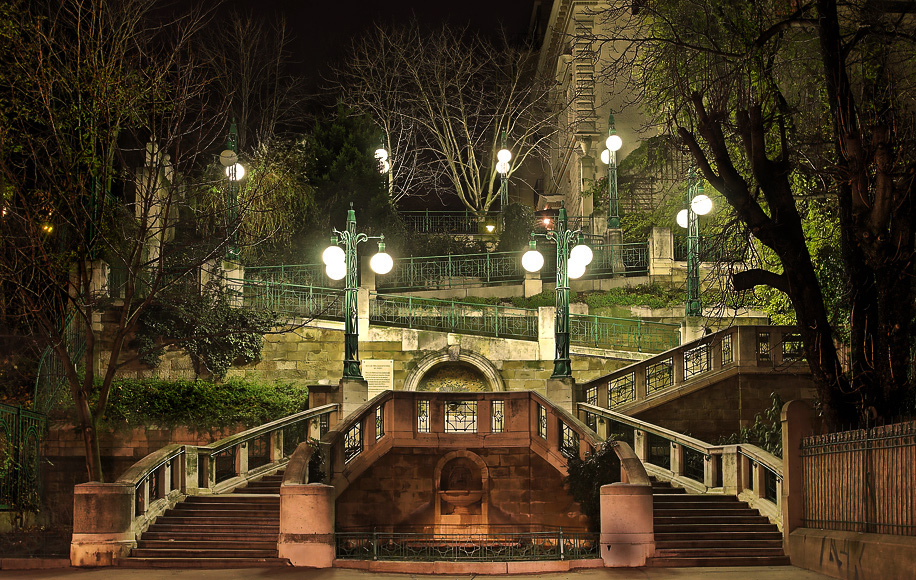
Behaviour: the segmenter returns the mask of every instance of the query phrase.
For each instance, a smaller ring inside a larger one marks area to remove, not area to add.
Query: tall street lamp
[[[690,167],[688,175],[688,187],[686,201],[687,208],[680,211],[677,216],[677,224],[688,230],[687,277],[686,316],[702,316],[702,303],[700,295],[699,270],[699,249],[698,216],[708,214],[711,210],[713,205],[711,199],[703,193],[704,189],[702,183],[693,167]]]
[[[321,254],[326,267],[326,274],[333,280],[345,279],[344,313],[345,323],[345,346],[343,372],[343,379],[362,379],[358,354],[358,316],[357,301],[358,275],[357,244],[372,239],[377,239],[379,251],[370,261],[370,266],[377,274],[387,274],[392,269],[393,260],[385,251],[384,236],[369,236],[364,233],[357,233],[355,212],[352,207],[348,210],[347,225],[345,231],[333,230],[334,238],[331,245]]]
[[[497,154],[497,163],[496,168],[501,177],[500,192],[500,211],[504,213],[509,203],[508,196],[508,188],[507,183],[508,173],[510,169],[510,163],[512,156],[511,152],[507,148],[507,138],[505,130],[501,131],[501,148]]]
[[[569,351],[569,278],[577,279],[584,274],[586,266],[591,262],[593,254],[590,248],[585,244],[576,245],[581,234],[580,230],[568,230],[567,225],[567,216],[565,208],[560,208],[555,228],[543,234],[531,233],[530,250],[522,256],[523,267],[530,272],[537,272],[543,267],[544,261],[543,256],[537,251],[535,238],[541,237],[556,243],[556,253],[557,273],[556,277],[555,354],[554,369],[551,378],[563,378],[572,376]]]
[[[238,133],[236,124],[234,119],[231,124],[225,150],[220,155],[220,163],[225,168],[225,172],[228,179],[227,204],[227,227],[231,229],[229,245],[227,251],[227,258],[234,261],[238,259],[240,253],[237,242],[237,229],[236,225],[239,183],[245,176],[245,169],[238,161]]]
[[[622,146],[622,139],[617,135],[613,113],[610,111],[608,121],[608,137],[606,141],[606,148],[601,155],[601,159],[608,167],[608,229],[620,229],[620,223],[617,183],[617,162],[616,155]]]

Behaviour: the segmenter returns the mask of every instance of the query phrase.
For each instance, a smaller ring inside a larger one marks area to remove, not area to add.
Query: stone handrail
[[[184,496],[225,492],[263,475],[274,471],[286,464],[288,457],[284,449],[284,428],[305,422],[302,439],[320,436],[321,418],[326,415],[329,428],[337,421],[338,404],[328,404],[292,415],[228,437],[206,446],[170,445],[150,454],[131,467],[113,484],[91,482],[74,486],[74,520],[71,547],[71,564],[75,566],[97,566],[112,565],[116,559],[127,555],[141,533],[160,515],[180,501]],[[249,444],[266,437],[266,455],[260,456],[265,462],[255,466],[249,466]],[[231,459],[229,477],[221,479],[216,476],[217,456],[228,452]]]
[[[580,415],[591,414],[599,417],[598,436],[606,436],[613,432],[611,421],[632,430],[632,446],[636,455],[643,463],[649,474],[682,487],[693,493],[710,493],[736,495],[781,527],[782,519],[780,503],[783,474],[783,460],[756,446],[748,444],[726,445],[713,445],[628,416],[620,413],[581,402],[578,406]],[[654,454],[652,439],[664,441],[667,449]],[[688,464],[702,461],[702,472],[691,468]]]
[[[810,372],[801,352],[801,340],[795,327],[783,326],[735,326],[711,334],[582,384],[585,401],[599,407],[624,410],[631,414],[644,410],[661,399],[679,397],[716,382],[733,373],[769,373],[774,367],[789,368],[798,373]]]

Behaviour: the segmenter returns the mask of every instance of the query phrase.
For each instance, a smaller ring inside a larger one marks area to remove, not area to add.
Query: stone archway
[[[433,487],[435,491],[435,533],[445,534],[466,533],[487,533],[489,520],[488,513],[489,505],[489,470],[482,458],[474,453],[466,450],[457,450],[447,454],[440,459],[435,469]]]
[[[424,357],[418,361],[417,367],[410,371],[404,382],[404,390],[411,391],[417,391],[424,376],[437,367],[450,363],[455,363],[471,367],[478,371],[486,383],[488,391],[506,391],[502,377],[492,362],[476,352],[460,348],[460,346],[453,345]]]

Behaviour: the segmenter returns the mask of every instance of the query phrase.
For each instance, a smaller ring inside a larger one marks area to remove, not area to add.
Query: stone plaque
[[[393,389],[393,360],[364,360],[362,363],[362,372],[363,376],[368,383],[368,397],[371,399],[385,390],[389,390]]]

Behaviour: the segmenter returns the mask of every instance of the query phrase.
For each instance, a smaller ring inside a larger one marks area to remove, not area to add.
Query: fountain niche
[[[435,528],[437,534],[462,534],[487,533],[488,523],[487,510],[488,472],[486,465],[480,457],[468,451],[456,451],[448,454],[440,460],[436,470]]]

